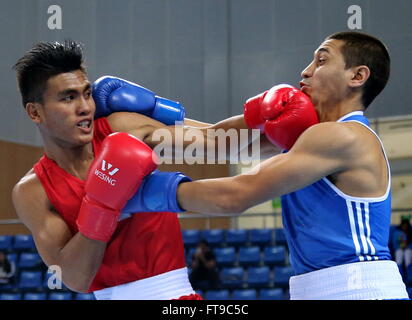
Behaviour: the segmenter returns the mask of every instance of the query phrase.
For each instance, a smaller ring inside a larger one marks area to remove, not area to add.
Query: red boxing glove
[[[261,103],[268,91],[259,94],[253,97],[248,99],[244,105],[244,119],[247,125],[251,129],[259,129],[263,134],[264,130],[264,126],[266,119],[262,116],[261,111]]]
[[[138,189],[144,177],[157,168],[156,159],[151,149],[145,144],[138,139],[128,134],[119,132],[111,134],[103,141],[100,154],[95,159],[89,170],[88,177],[85,186],[85,193],[79,213],[77,223],[80,232],[87,237],[91,239],[107,242],[109,241],[116,227],[121,210]]]
[[[250,99],[246,102],[244,115],[247,125],[251,128],[258,128],[265,134],[269,141],[283,149],[290,149],[302,133],[309,127],[319,122],[316,111],[309,97],[298,89],[288,85],[282,84],[273,87],[264,93]]]

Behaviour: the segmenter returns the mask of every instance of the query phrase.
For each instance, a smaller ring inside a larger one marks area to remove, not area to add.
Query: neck
[[[346,100],[344,101],[336,102],[328,104],[324,103],[319,103],[316,107],[320,122],[334,122],[336,121],[345,115],[355,111],[364,111],[364,108],[361,103],[357,100]]]
[[[85,145],[81,146],[63,146],[60,144],[43,137],[44,143],[44,151],[47,157],[53,160],[63,169],[67,172],[81,179],[85,179],[88,169],[90,165],[94,158],[93,147],[91,142]]]

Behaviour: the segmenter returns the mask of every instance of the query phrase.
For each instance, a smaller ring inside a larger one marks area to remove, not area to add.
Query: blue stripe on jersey
[[[388,246],[391,209],[391,198],[390,185],[386,195],[379,198],[360,198],[347,196],[333,185],[326,177],[308,186],[286,195],[282,196],[282,216],[285,233],[290,252],[290,260],[296,274],[301,274],[325,268],[354,262],[391,259]],[[354,112],[337,121],[358,121],[369,128],[369,122],[361,112]]]

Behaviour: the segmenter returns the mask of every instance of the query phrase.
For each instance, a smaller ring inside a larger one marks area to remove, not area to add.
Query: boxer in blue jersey
[[[311,98],[321,122],[306,129],[297,139],[292,147],[264,161],[255,169],[248,173],[232,177],[183,183],[178,186],[177,198],[181,207],[189,211],[205,213],[229,213],[240,212],[265,201],[281,196],[283,221],[290,254],[290,260],[296,275],[290,279],[290,299],[407,299],[408,295],[396,264],[391,258],[388,247],[391,209],[391,177],[389,164],[381,141],[370,127],[364,111],[384,88],[389,78],[390,70],[390,57],[384,44],[374,37],[359,32],[343,32],[330,35],[315,51],[313,60],[302,73],[301,91]],[[262,106],[262,120],[271,111]],[[283,101],[282,107],[290,103]]]

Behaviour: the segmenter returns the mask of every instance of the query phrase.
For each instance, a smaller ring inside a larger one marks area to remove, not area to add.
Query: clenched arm
[[[109,123],[114,131],[120,131],[132,134],[142,140],[152,148],[160,147],[164,150],[165,154],[176,156],[178,153],[183,154],[184,150],[189,146],[193,151],[193,159],[208,159],[215,163],[219,160],[227,160],[231,156],[237,156],[241,154],[247,157],[251,155],[255,151],[255,158],[266,158],[280,152],[280,149],[270,143],[265,136],[257,133],[253,133],[247,126],[242,115],[231,117],[212,125],[187,118],[182,126],[167,126],[155,120],[140,114],[124,112],[118,112],[110,115],[108,118]],[[259,146],[259,151],[256,146],[256,142]]]
[[[75,291],[82,292],[86,292],[90,286],[101,264],[106,247],[106,243],[89,239],[85,237],[80,233],[72,234],[67,225],[58,213],[54,212],[40,183],[33,173],[28,178],[21,181],[14,187],[12,195],[14,206],[19,217],[32,233],[37,249],[46,265],[56,265],[60,267],[62,271],[62,280],[66,286]]]
[[[287,153],[275,156],[263,162],[246,174],[225,178],[200,180],[181,184],[178,189],[178,200],[181,207],[188,211],[202,213],[240,213],[255,205],[282,195],[295,191],[313,183],[330,174],[344,170],[350,166],[355,156],[356,140],[353,134],[346,128],[334,123],[325,123],[312,127],[302,134],[292,149]]]

